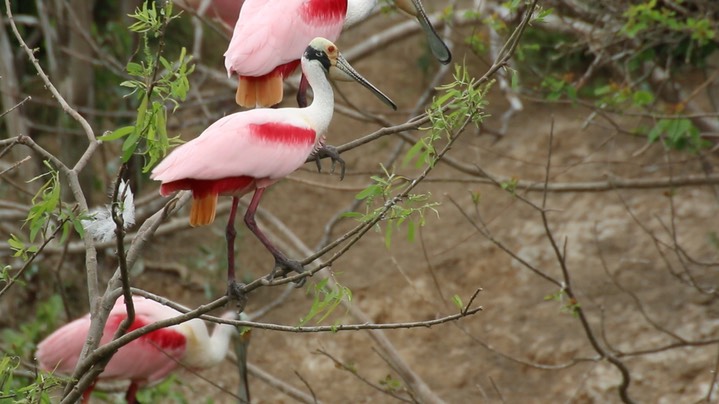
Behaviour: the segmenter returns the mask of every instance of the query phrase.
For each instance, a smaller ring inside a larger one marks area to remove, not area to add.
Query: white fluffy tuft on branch
[[[92,237],[99,242],[107,242],[115,239],[115,233],[116,225],[112,217],[111,205],[103,206],[105,207],[93,209],[90,214],[90,219],[81,221],[87,235]],[[122,199],[122,203],[118,208],[122,216],[124,230],[135,224],[135,215],[134,196],[127,182],[121,181],[118,191],[118,200]]]

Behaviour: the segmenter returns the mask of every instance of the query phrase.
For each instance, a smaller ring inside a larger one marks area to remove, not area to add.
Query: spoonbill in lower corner
[[[275,258],[275,265],[269,276],[270,280],[280,271],[283,276],[291,271],[302,272],[304,267],[297,261],[290,260],[264,235],[255,222],[256,210],[266,188],[301,167],[310,155],[325,150],[324,137],[334,112],[334,94],[327,76],[334,67],[362,84],[395,110],[396,106],[391,100],[354,70],[346,61],[332,42],[324,38],[314,38],[307,47],[301,61],[303,72],[314,91],[312,104],[305,108],[256,109],[235,113],[222,118],[211,125],[198,137],[178,147],[153,170],[151,177],[162,182],[160,192],[164,197],[178,190],[191,190],[193,197],[190,215],[190,225],[197,226],[213,223],[219,194],[233,196],[226,232],[228,256],[228,295],[239,298],[242,294],[242,289],[235,279],[234,248],[235,233],[234,223],[239,197],[254,191],[244,218],[247,226]]]
[[[296,70],[307,43],[314,37],[324,37],[332,41],[338,40],[342,28],[365,18],[376,5],[376,0],[246,0],[243,5],[225,56],[225,64],[229,78],[235,73],[239,76],[236,97],[237,104],[248,108],[273,106],[283,100],[283,79]],[[440,62],[446,64],[451,61],[451,53],[432,26],[419,0],[394,0],[397,7],[417,18],[428,39],[431,51]],[[298,102],[303,108],[306,104],[305,95],[307,84],[303,77],[298,94]]]
[[[137,389],[159,383],[177,368],[205,369],[216,365],[223,361],[227,353],[231,336],[238,333],[234,326],[226,324],[216,324],[211,337],[204,322],[198,318],[180,324],[156,330],[142,336],[122,347],[115,353],[95,382],[83,393],[83,402],[87,403],[94,386],[101,390],[114,391],[126,390],[127,403],[135,403]],[[90,313],[63,326],[44,339],[38,346],[36,357],[41,369],[57,374],[71,376],[78,361],[90,327]],[[151,323],[181,315],[179,311],[152,300],[137,296],[132,296],[136,318],[129,328],[128,332]],[[100,343],[101,346],[111,341],[118,327],[127,316],[124,298],[120,297],[116,302],[107,320]],[[235,313],[229,312],[222,317],[230,319],[238,319]]]

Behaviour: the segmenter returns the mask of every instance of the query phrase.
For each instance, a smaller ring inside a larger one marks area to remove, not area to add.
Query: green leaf
[[[354,219],[363,217],[364,215],[358,212],[348,211],[349,212],[344,212],[339,216],[341,217],[350,218],[354,218]]]
[[[371,196],[375,196],[380,195],[382,192],[382,188],[376,185],[371,185],[366,188],[358,193],[354,198],[358,200],[362,200],[366,199]]]
[[[137,63],[133,62],[129,62],[126,67],[126,71],[131,75],[136,76],[144,76],[145,72],[143,66]]]
[[[407,223],[407,238],[409,242],[414,242],[415,238],[415,222],[411,220],[410,219]]]
[[[134,153],[138,145],[138,142],[142,133],[136,127],[135,130],[131,135],[127,137],[123,143],[122,150],[123,151],[122,156],[122,161],[123,163],[127,162]]]
[[[408,151],[405,156],[402,163],[402,166],[405,167],[412,161],[419,152],[423,150],[424,146],[424,142],[420,140],[418,140]]]
[[[384,240],[386,248],[390,249],[391,244],[391,240],[393,229],[393,225],[392,227],[391,223],[386,226],[385,231]]]
[[[632,98],[634,104],[638,106],[646,106],[652,104],[654,101],[654,95],[649,91],[641,90],[634,92]]]
[[[111,132],[107,132],[107,133],[97,138],[100,141],[110,141],[118,139],[126,136],[133,132],[135,128],[134,126],[125,126],[115,130]]]
[[[464,307],[464,305],[460,296],[456,294],[452,296],[452,301],[461,311]]]
[[[647,136],[650,143],[652,143],[656,142],[664,131],[664,129],[667,124],[667,120],[661,119],[663,120],[658,121],[656,125],[650,130]]]
[[[124,81],[120,83],[120,86],[125,87],[131,88],[135,89],[142,86],[139,82],[132,80],[128,80],[130,81]]]
[[[25,248],[25,244],[15,235],[11,233],[10,236],[11,236],[9,240],[8,241],[9,246],[10,245],[11,249],[17,251],[17,250],[21,250]]]

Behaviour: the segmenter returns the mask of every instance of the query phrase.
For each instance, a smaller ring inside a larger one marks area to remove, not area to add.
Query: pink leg
[[[255,219],[255,214],[265,188],[258,188],[254,193],[244,218],[245,223],[248,227],[275,258],[275,266],[269,277],[271,281],[277,273],[278,268],[283,276],[292,270],[300,274],[305,270],[300,262],[288,259],[281,251],[278,250],[262,232],[257,225]],[[297,283],[299,287],[304,283],[305,277]]]
[[[85,391],[83,394],[82,403],[85,404],[89,404],[92,391],[93,391],[96,382],[93,382]]]
[[[239,201],[239,197],[233,195],[231,208],[226,229],[227,255],[228,273],[227,277],[228,289],[227,293],[230,298],[237,300],[238,306],[243,307],[247,299],[243,289],[243,285],[236,281],[235,268],[235,256],[234,247],[236,235],[236,230],[234,224]]]
[[[136,404],[137,402],[136,396],[138,389],[138,385],[133,380],[130,385],[128,389],[126,394],[126,398],[127,404]]]
[[[228,275],[227,279],[229,283],[235,281],[235,263],[234,244],[236,236],[236,231],[234,224],[239,201],[239,197],[233,197],[232,200],[231,208],[226,229],[227,253]]]

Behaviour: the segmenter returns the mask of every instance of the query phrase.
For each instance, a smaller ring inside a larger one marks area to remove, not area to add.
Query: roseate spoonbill
[[[334,107],[334,93],[326,76],[335,68],[358,81],[395,110],[395,104],[349,65],[332,42],[323,38],[314,38],[307,47],[301,60],[302,70],[314,91],[313,103],[305,108],[255,109],[232,114],[222,118],[211,125],[198,137],[178,147],[153,170],[151,178],[162,182],[160,192],[164,197],[177,190],[191,190],[193,195],[189,224],[193,226],[209,224],[214,220],[218,195],[229,195],[233,197],[226,232],[228,251],[228,291],[230,295],[242,295],[235,280],[234,255],[235,228],[234,221],[239,200],[242,195],[255,191],[244,218],[245,224],[274,256],[275,266],[269,277],[273,278],[279,269],[284,277],[291,270],[298,272],[303,271],[301,263],[289,259],[264,235],[255,222],[255,212],[266,188],[299,168],[313,152],[325,151],[324,136],[332,118]]]
[[[173,371],[181,367],[187,367],[193,369],[205,369],[218,364],[224,359],[228,349],[230,337],[237,332],[235,326],[223,324],[216,325],[211,337],[204,322],[198,318],[184,323],[156,330],[136,339],[119,349],[107,364],[104,371],[98,376],[95,384],[83,393],[83,402],[88,402],[90,394],[94,387],[103,390],[118,391],[127,388],[126,398],[129,403],[134,403],[138,388],[158,383]],[[41,369],[68,376],[72,374],[79,359],[90,325],[90,313],[63,326],[44,339],[38,346],[36,356]],[[140,296],[133,296],[135,319],[127,331],[133,330],[157,321],[181,315],[177,310]],[[119,325],[127,316],[124,298],[120,297],[111,311],[104,329],[100,345],[110,342]],[[236,313],[229,312],[222,317],[236,319]]]
[[[244,0],[173,0],[176,4],[185,9],[193,10],[198,13],[211,20],[215,20],[220,21],[226,30],[231,33],[239,16],[240,10]]]
[[[229,78],[235,73],[239,76],[236,103],[244,107],[268,107],[279,103],[283,97],[283,79],[291,74],[299,64],[299,60],[309,40],[315,37],[324,37],[332,41],[337,40],[343,27],[365,18],[376,4],[376,0],[287,0],[279,1],[257,0],[246,0],[240,12],[231,41],[225,54],[225,64]],[[450,52],[430,23],[419,0],[394,0],[397,7],[406,12],[417,17],[427,36],[432,52],[444,65],[452,60]],[[301,107],[305,106],[306,80],[302,79],[297,99]]]

